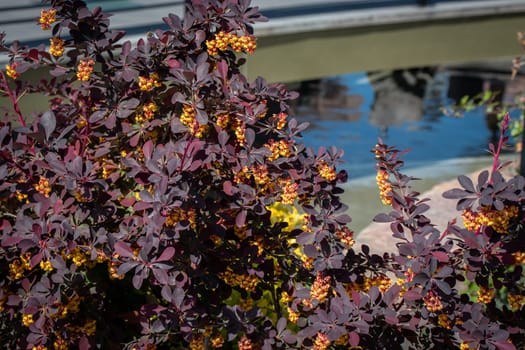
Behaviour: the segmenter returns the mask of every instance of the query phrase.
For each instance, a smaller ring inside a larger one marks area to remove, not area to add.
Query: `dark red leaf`
[[[383,223],[390,222],[394,221],[395,219],[389,215],[384,213],[380,213],[375,216],[373,220],[375,222]]]
[[[167,247],[162,253],[156,260],[156,262],[167,261],[171,259],[174,256],[175,252],[175,248],[173,247]]]
[[[440,251],[432,251],[432,253],[431,253],[438,261],[443,262],[445,263],[449,261],[449,258],[447,253]]]
[[[497,342],[493,342],[493,343],[496,347],[499,350],[516,350],[516,348],[513,344],[506,341],[499,341]]]
[[[223,80],[226,80],[228,75],[228,65],[226,61],[224,60],[220,60],[215,64],[217,65],[217,69],[220,75]]]
[[[244,226],[246,222],[247,212],[246,210],[241,210],[237,215],[235,221],[235,223],[237,227],[241,227]]]
[[[418,300],[422,298],[420,291],[412,289],[407,291],[403,294],[403,299],[410,301],[413,301]]]
[[[349,338],[349,342],[350,346],[355,347],[356,347],[359,345],[360,339],[359,334],[356,332],[353,331],[348,334]]]
[[[115,243],[114,248],[115,252],[121,256],[129,258],[135,258],[135,256],[131,248],[126,242],[122,241],[119,241]]]
[[[477,192],[476,191],[474,185],[471,179],[468,177],[464,175],[460,175],[459,177],[458,175],[458,181],[463,188],[467,191],[471,193]]]

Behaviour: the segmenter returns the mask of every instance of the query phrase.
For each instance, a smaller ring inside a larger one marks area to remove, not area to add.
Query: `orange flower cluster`
[[[102,170],[102,174],[101,175],[103,179],[108,179],[114,171],[114,170],[118,168],[113,161],[104,158],[101,159],[102,163],[101,166]]]
[[[120,256],[116,253],[115,252],[112,256],[112,260],[108,261],[108,273],[110,278],[115,280],[120,279],[124,279],[125,275],[122,275],[118,274],[118,270],[119,262],[118,260]]]
[[[203,137],[207,129],[207,125],[200,125],[196,118],[196,113],[192,106],[188,105],[183,105],[182,113],[180,117],[181,123],[189,128],[192,134],[199,138]]]
[[[254,301],[252,298],[248,297],[249,298],[241,298],[239,302],[239,306],[244,310],[247,311],[252,309],[254,305]]]
[[[151,91],[155,88],[162,86],[162,83],[158,80],[160,79],[158,73],[154,73],[149,76],[150,77],[139,76],[138,81],[139,89],[142,91]]]
[[[284,304],[286,304],[292,301],[293,299],[294,298],[285,291],[284,290],[281,294],[281,296],[280,301]]]
[[[376,182],[378,187],[380,191],[380,198],[383,204],[387,205],[391,205],[392,203],[392,197],[390,193],[392,190],[392,186],[389,180],[389,175],[386,171],[382,170],[378,170],[376,177]]]
[[[284,183],[283,187],[283,191],[281,194],[281,200],[283,204],[293,204],[298,195],[297,191],[299,187],[299,185],[291,180],[285,180]]]
[[[77,70],[77,74],[76,75],[78,80],[83,81],[88,81],[93,71],[94,65],[95,64],[94,60],[90,59],[88,60],[80,60]]]
[[[491,227],[497,232],[501,234],[506,233],[510,221],[518,215],[518,208],[515,206],[508,206],[501,210],[495,210],[489,207],[481,207],[480,212],[474,212],[469,209],[465,209],[462,214],[465,228],[471,231],[478,231],[483,226]]]
[[[180,221],[189,221],[191,228],[196,229],[196,213],[195,209],[185,210],[181,208],[175,208],[170,211],[168,216],[166,217],[165,226],[173,226],[177,225]]]
[[[215,348],[222,348],[224,344],[224,337],[221,335],[219,334],[210,339],[210,341],[211,345]]]
[[[272,152],[272,155],[268,157],[268,160],[272,161],[277,159],[280,157],[288,157],[291,153],[290,146],[286,140],[275,141],[271,139],[268,144],[264,145]]]
[[[250,171],[248,167],[249,166],[243,166],[239,171],[235,171],[234,169],[234,182],[238,184],[240,183],[244,183],[244,182],[249,180],[251,175],[250,176]]]
[[[495,295],[495,291],[493,288],[489,288],[485,287],[481,286],[483,287],[480,287],[477,293],[478,298],[478,302],[486,304],[490,303],[493,299]]]
[[[219,53],[219,51],[223,51],[227,50],[229,46],[236,52],[244,52],[253,53],[256,48],[256,37],[249,35],[239,36],[235,33],[227,33],[221,30],[215,37],[214,39],[206,41],[206,45],[207,49],[209,55],[215,55]]]
[[[335,345],[342,346],[346,346],[349,342],[349,338],[348,333],[346,333],[342,335],[335,341]],[[355,348],[356,347],[352,347],[348,350],[354,350]]]
[[[229,267],[225,272],[218,274],[223,279],[225,283],[231,286],[238,286],[250,292],[254,292],[256,287],[260,281],[256,275],[242,275],[234,273]]]
[[[19,259],[15,259],[10,265],[9,264],[11,277],[14,279],[18,279],[22,278],[25,271],[31,271],[32,267],[30,262],[31,258],[31,253],[26,253],[21,255],[20,255]],[[42,259],[39,263],[39,267],[45,272],[53,271],[53,267],[50,261],[46,259]]]
[[[244,123],[238,119],[235,119],[233,129],[234,127],[234,131],[238,145],[242,147],[243,146],[245,145],[246,139],[245,132],[246,134],[246,127],[245,123]]]
[[[290,322],[295,323],[299,320],[300,315],[301,314],[290,307],[287,307],[288,319]]]
[[[351,291],[360,291],[367,292],[374,286],[378,287],[380,291],[384,293],[388,290],[392,284],[391,280],[388,276],[384,275],[380,275],[372,277],[364,277],[363,283],[358,283],[354,282],[347,285],[346,290],[347,288],[347,293],[351,296]]]
[[[470,346],[470,343],[466,341],[465,341],[460,344],[460,350],[474,350],[479,348],[476,345]]]
[[[27,327],[34,323],[33,315],[31,314],[24,314],[22,317],[22,324]]]
[[[16,71],[17,63],[15,62],[16,63],[9,64],[5,66],[7,76],[15,80],[21,75]]]
[[[59,336],[58,336],[54,342],[53,345],[55,350],[68,350],[69,347],[66,341],[67,340],[65,340]]]
[[[198,335],[200,336],[193,335],[189,345],[189,349],[192,350],[205,350],[204,340],[202,336]]]
[[[320,333],[317,333],[316,338],[314,342],[314,344],[312,348],[314,350],[325,350],[330,346],[331,342],[326,334],[322,333],[318,332]]]
[[[47,178],[41,176],[39,180],[38,184],[35,185],[35,190],[37,191],[46,197],[50,197],[49,196],[51,192],[51,187]]]
[[[525,296],[523,295],[519,295],[515,294],[507,293],[507,301],[511,310],[516,311],[522,308],[525,303]]]
[[[353,231],[348,228],[349,227],[344,226],[336,231],[336,236],[346,247],[347,248],[351,248],[355,243],[354,239],[353,238]]]
[[[326,300],[331,284],[331,277],[327,276],[323,277],[321,273],[318,272],[315,279],[310,291],[310,295],[312,299],[315,299],[322,303]]]
[[[321,160],[319,166],[318,164],[317,169],[318,171],[320,176],[329,181],[332,181],[336,179],[336,172],[334,168],[332,166],[328,165],[326,161],[322,160]]]
[[[442,327],[446,329],[451,329],[451,324],[450,320],[446,314],[443,313],[438,316],[438,324]]]
[[[254,348],[252,341],[246,336],[244,336],[239,340],[238,345],[239,350],[253,350]]]
[[[27,193],[23,193],[19,191],[16,191],[15,193],[16,197],[19,202],[28,202],[28,195]]]
[[[276,121],[276,128],[279,130],[283,130],[286,125],[286,120],[288,116],[286,113],[282,112],[281,113],[274,115],[274,117]]]
[[[53,267],[50,261],[48,260],[43,260],[45,259],[41,260],[39,264],[40,268],[44,271],[49,272],[53,271]]]
[[[525,263],[525,252],[514,252],[512,254],[515,260],[515,265],[524,265]]]
[[[51,28],[51,24],[53,24],[56,20],[56,9],[52,8],[48,10],[41,9],[41,15],[39,19],[40,26],[42,30],[50,30]]]
[[[93,261],[92,262],[90,253],[79,248],[74,248],[65,258],[68,260],[70,260],[79,267],[87,266],[86,267],[90,268],[94,267],[95,261]]]
[[[237,142],[240,146],[244,146],[246,141],[245,133],[246,131],[246,124],[239,119],[227,114],[222,114],[217,116],[216,120],[216,124],[221,128],[226,130],[229,126],[233,130],[236,137]]]
[[[253,175],[255,182],[259,185],[264,186],[270,183],[271,181],[268,171],[267,166],[263,164],[264,165],[259,165],[254,168],[253,171]]]
[[[220,128],[225,129],[227,128],[231,121],[232,117],[229,116],[231,115],[226,114],[222,114],[217,116],[216,121],[217,124]]]
[[[431,291],[425,296],[424,301],[425,307],[431,312],[436,312],[442,310],[443,306],[440,297],[432,291]]]
[[[156,103],[155,102],[151,102],[142,106],[143,113],[135,116],[135,121],[140,124],[142,124],[146,121],[153,119],[155,113],[158,109],[158,107]]]
[[[79,310],[81,300],[80,296],[76,294],[75,294],[68,298],[68,300],[67,304],[63,305],[63,304],[54,305],[56,311],[49,316],[53,319],[61,319],[65,318],[68,314],[74,313],[78,313],[80,309]]]
[[[50,54],[56,57],[59,57],[63,55],[65,48],[65,44],[64,40],[58,37],[54,37],[50,39],[50,46],[49,50]]]

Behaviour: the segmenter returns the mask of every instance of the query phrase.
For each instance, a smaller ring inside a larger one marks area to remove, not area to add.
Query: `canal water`
[[[517,91],[522,91],[523,80],[510,81],[510,73],[501,70],[501,63],[490,68],[479,69],[467,66],[455,67],[425,67],[385,72],[353,73],[311,81],[292,83],[288,86],[302,95],[293,107],[295,117],[300,121],[308,121],[311,125],[303,134],[303,143],[316,149],[333,145],[344,150],[343,164],[339,167],[348,171],[349,181],[345,188],[344,200],[350,207],[349,213],[353,219],[353,229],[357,232],[369,224],[376,213],[387,210],[380,202],[375,184],[375,160],[371,151],[379,137],[387,144],[409,152],[403,158],[405,162],[404,173],[423,179],[414,183],[414,189],[422,192],[436,184],[489,165],[492,160],[488,152],[488,143],[495,140],[497,128],[493,117],[480,107],[459,117],[448,115],[442,109],[448,109],[465,95],[473,96],[487,90],[500,90],[501,101],[507,102],[516,98]]]

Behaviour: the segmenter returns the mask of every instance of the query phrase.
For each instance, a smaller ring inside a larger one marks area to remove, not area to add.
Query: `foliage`
[[[470,112],[479,108],[484,108],[486,113],[493,113],[500,124],[507,113],[520,112],[517,117],[512,119],[509,125],[509,131],[515,143],[521,142],[523,130],[523,125],[525,106],[525,95],[522,93],[516,97],[514,101],[510,102],[498,102],[501,91],[486,91],[472,97],[465,95],[458,103],[446,108],[442,108],[444,113],[456,117],[461,117],[466,113]]]
[[[109,29],[109,17],[98,8],[89,10],[81,0],[54,0],[39,18],[42,30],[51,30],[50,48],[0,45],[12,58],[0,78],[1,90],[12,102],[0,126],[0,271],[0,333],[3,346],[10,349],[122,348],[135,349],[178,348],[276,349],[280,348],[451,349],[514,349],[523,347],[523,220],[524,178],[503,179],[497,159],[504,140],[495,149],[495,169],[480,175],[477,186],[464,176],[458,177],[464,189],[449,191],[446,196],[459,199],[458,209],[464,211],[470,225],[462,229],[453,222],[441,233],[423,213],[430,207],[409,185],[412,178],[401,173],[401,152],[380,142],[375,148],[382,200],[393,208],[390,213],[377,215],[376,221],[388,222],[398,242],[398,254],[373,255],[367,246],[355,249],[349,218],[340,197],[347,173],[335,170],[343,153],[335,148],[312,150],[300,142],[300,133],[306,126],[289,117],[288,101],[297,96],[280,84],[267,84],[261,77],[250,83],[240,72],[245,56],[257,47],[249,25],[264,19],[247,1],[193,1],[182,20],[173,14],[163,19],[170,29],[156,31],[135,43],[121,41],[125,33]],[[40,93],[49,97],[49,109],[29,116],[22,113],[18,104],[26,94]],[[484,291],[475,302],[459,291],[464,278],[475,281]],[[491,288],[504,289],[513,297],[512,309],[493,302]],[[23,79],[28,69],[46,69],[50,72],[34,83]]]
[[[498,122],[501,122],[506,114],[510,112],[519,112],[519,116],[511,121],[509,127],[510,133],[515,142],[518,143],[522,141],[523,129],[525,114],[524,116],[525,106],[525,91],[521,91],[515,98],[514,101],[509,102],[501,100],[501,95],[504,91],[486,91],[471,97],[465,94],[458,103],[443,109],[444,113],[458,117],[461,117],[464,113],[472,111],[478,108],[484,108],[487,113],[493,113],[496,115]],[[525,56],[521,55],[514,58],[512,66],[512,78],[514,79],[518,74],[525,62]],[[521,46],[525,49],[525,38],[523,33],[519,32],[517,38]]]

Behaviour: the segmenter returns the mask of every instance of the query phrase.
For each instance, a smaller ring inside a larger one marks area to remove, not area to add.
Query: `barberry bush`
[[[342,349],[520,349],[525,346],[523,325],[524,289],[523,209],[525,178],[503,178],[498,159],[505,136],[494,150],[494,170],[481,173],[476,184],[464,175],[458,178],[463,188],[447,192],[464,214],[464,228],[452,221],[441,233],[424,214],[430,205],[409,187],[412,178],[401,173],[402,152],[379,141],[375,148],[380,196],[391,212],[375,216],[398,240],[396,253],[372,254],[367,246],[355,247],[350,217],[340,197],[348,174],[336,170],[343,152],[333,147],[313,150],[300,142],[300,134],[307,126],[290,117],[289,101],[297,96],[282,84],[269,84],[260,77],[251,82],[239,70],[256,46],[251,24],[265,19],[247,0],[198,0],[188,5],[183,19],[171,14],[163,19],[169,29],[155,31],[136,42],[124,41],[125,33],[110,29],[110,16],[77,0],[53,0],[42,10],[39,26],[50,33],[50,46],[26,47],[17,42],[7,46],[1,36],[0,49],[9,56],[9,62],[0,74],[0,90],[11,103],[0,123],[0,340],[7,349],[179,349],[277,349],[281,348]],[[46,95],[48,106],[39,113],[23,114],[19,104],[33,94]],[[36,69],[43,73],[39,82],[25,79],[24,72]],[[465,281],[478,286],[478,296],[468,295]]]

